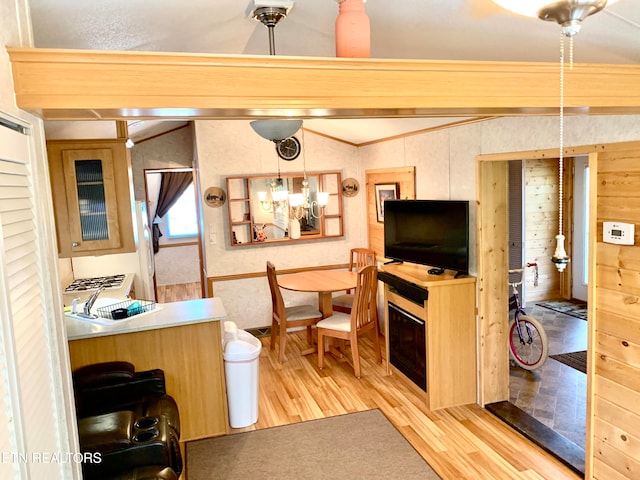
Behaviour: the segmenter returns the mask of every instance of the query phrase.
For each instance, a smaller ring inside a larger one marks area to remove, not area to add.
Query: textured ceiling
[[[171,0],[30,0],[35,47],[78,49],[181,52],[223,54],[269,54],[268,29],[252,18],[254,0],[193,0],[186,2]],[[490,0],[367,0],[366,8],[371,24],[371,57],[375,58],[554,62],[559,60],[560,28],[557,24],[520,16],[504,11]],[[640,0],[621,0],[603,11],[586,19],[581,32],[575,37],[574,60],[581,63],[605,63],[640,64]],[[274,28],[276,55],[335,57],[334,27],[338,9],[337,0],[296,0],[288,16]],[[433,119],[366,120],[313,120],[304,123],[308,128],[358,144],[460,120],[450,118],[443,120]]]

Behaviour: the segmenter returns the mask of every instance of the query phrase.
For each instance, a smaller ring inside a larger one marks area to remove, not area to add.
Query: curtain
[[[193,181],[193,176],[191,171],[186,172],[163,172],[161,178],[161,182],[157,201],[156,216],[162,218],[180,197]],[[153,249],[154,253],[158,253],[159,247],[159,239],[162,235],[159,226],[153,222]]]

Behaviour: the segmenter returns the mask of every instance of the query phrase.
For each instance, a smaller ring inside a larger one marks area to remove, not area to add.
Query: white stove
[[[117,289],[122,287],[125,280],[125,274],[118,274],[107,276],[75,279],[73,282],[66,287],[64,293],[82,292],[96,290],[101,287],[108,289]]]

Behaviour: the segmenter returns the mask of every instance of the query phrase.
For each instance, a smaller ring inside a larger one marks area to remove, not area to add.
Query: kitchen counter
[[[181,421],[181,442],[229,433],[225,376],[222,350],[223,320],[227,317],[220,298],[207,298],[159,305],[160,309],[107,326],[65,317],[69,347],[69,353],[72,370],[95,363],[114,361],[126,361],[132,363],[138,372],[158,368],[164,370],[167,393],[175,399],[179,409]]]
[[[156,309],[141,315],[114,321],[112,325],[104,325],[91,322],[87,320],[81,320],[65,316],[66,329],[68,340],[73,340],[103,336],[123,334],[147,330],[179,326],[203,322],[220,321],[226,319],[226,313],[220,298],[215,297],[162,304],[157,304]]]

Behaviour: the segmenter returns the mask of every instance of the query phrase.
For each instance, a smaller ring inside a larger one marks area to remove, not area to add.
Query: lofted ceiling
[[[177,2],[173,0],[84,0],[31,0],[30,4],[35,46],[45,48],[265,55],[269,54],[268,28],[251,18],[255,0],[193,0],[189,2]],[[560,27],[555,23],[519,16],[503,10],[490,0],[368,0],[365,7],[371,24],[371,58],[406,59],[555,62],[559,60]],[[574,61],[580,63],[640,64],[640,0],[621,0],[603,11],[586,19],[582,31],[575,37]],[[335,57],[334,27],[338,9],[337,0],[296,0],[288,16],[274,28],[276,55],[291,56]],[[472,119],[434,118],[363,119],[305,119],[305,128],[358,145],[399,135]],[[148,120],[134,128],[139,136],[156,134],[164,127]]]

